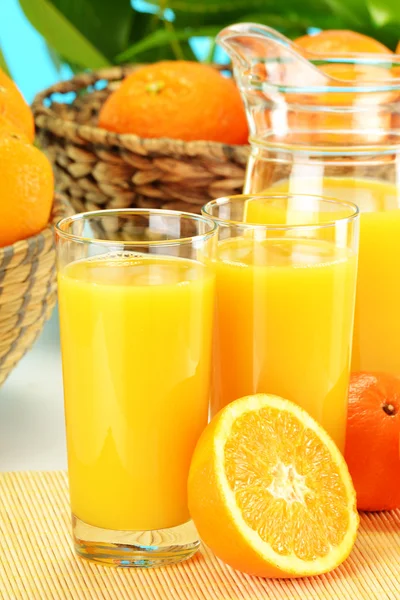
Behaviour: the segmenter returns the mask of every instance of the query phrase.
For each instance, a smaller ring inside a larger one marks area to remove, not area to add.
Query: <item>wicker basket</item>
[[[56,301],[55,252],[53,234],[53,225],[71,210],[66,199],[56,194],[49,225],[40,233],[27,239],[0,249],[0,386],[14,367],[34,342],[40,333],[45,322],[49,318]]]
[[[118,134],[109,132],[96,126],[98,111],[109,94],[134,67],[117,67],[88,74],[82,74],[53,86],[40,93],[35,99],[32,107],[40,143],[54,165],[57,189],[65,193],[76,211],[95,210],[102,208],[121,208],[125,207],[162,208],[199,212],[202,205],[212,198],[240,192],[243,185],[245,168],[249,150],[249,146],[232,146],[219,143],[202,141],[188,142],[163,138],[155,139],[143,139],[131,134]],[[64,94],[74,92],[74,100],[67,96],[66,102],[57,102],[53,94]]]

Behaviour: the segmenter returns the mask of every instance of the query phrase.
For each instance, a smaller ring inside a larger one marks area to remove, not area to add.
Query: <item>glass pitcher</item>
[[[400,375],[400,55],[351,54],[330,56],[306,52],[269,27],[244,22],[227,28],[219,34],[218,40],[231,57],[237,82],[241,91],[249,120],[251,149],[244,189],[245,194],[281,193],[321,195],[354,202],[359,206],[361,213],[359,268],[352,364],[352,371],[380,371]],[[263,222],[261,201],[258,208],[253,202],[253,212],[247,214],[247,221]]]

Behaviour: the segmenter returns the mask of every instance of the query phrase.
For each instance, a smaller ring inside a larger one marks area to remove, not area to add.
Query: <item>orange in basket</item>
[[[15,128],[25,134],[29,141],[33,143],[34,137],[34,121],[32,113],[29,107],[16,85],[8,76],[5,72],[0,69],[0,115],[12,123]]]
[[[362,93],[344,92],[328,92],[323,94],[318,94],[296,98],[297,103],[330,107],[329,110],[318,109],[309,113],[301,111],[289,116],[292,129],[302,129],[309,130],[311,139],[320,143],[330,143],[342,145],[348,144],[369,143],[374,144],[383,141],[390,129],[391,121],[391,113],[384,105],[395,98],[393,92]],[[296,45],[309,52],[332,58],[351,53],[364,53],[393,54],[387,47],[372,38],[356,32],[344,30],[327,30],[315,35],[306,35],[295,40]],[[318,65],[318,69],[333,79],[327,82],[328,87],[341,86],[335,79],[349,82],[349,86],[374,84],[378,82],[390,81],[394,77],[391,67],[364,64],[328,63]],[[353,111],[347,112],[350,107],[354,107]]]
[[[247,144],[248,130],[244,107],[238,90],[233,80],[222,76],[217,70],[210,66],[190,61],[163,61],[140,68],[125,79],[117,90],[109,96],[99,113],[99,126],[118,133],[132,133],[144,138],[173,138],[187,141],[196,140],[208,140],[222,142],[229,144]]]
[[[38,233],[45,228],[49,220],[54,192],[53,172],[50,163],[44,154],[35,147],[31,145],[23,135],[8,132],[4,125],[0,129],[0,247],[8,245]]]
[[[309,52],[333,56],[350,53],[373,53],[380,54],[385,53],[392,54],[391,50],[384,45],[373,38],[363,34],[349,30],[326,30],[313,35],[305,35],[294,40],[299,47]]]

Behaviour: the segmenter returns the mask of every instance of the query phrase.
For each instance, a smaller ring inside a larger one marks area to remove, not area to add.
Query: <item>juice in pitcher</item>
[[[301,47],[270,27],[253,23],[238,23],[224,29],[218,36],[218,41],[230,55],[238,85],[244,100],[250,132],[250,148],[244,190],[246,194],[286,193],[318,195],[353,202],[360,208],[360,249],[352,369],[356,371],[378,371],[400,376],[400,219],[400,54],[345,53],[327,45],[318,53]],[[246,217],[254,222],[266,223],[272,215],[259,214],[253,204],[253,214]]]
[[[400,298],[400,211],[398,207],[400,200],[400,189],[394,184],[369,178],[345,177],[324,177],[320,179],[303,177],[298,176],[272,185],[265,193],[303,193],[316,194],[321,193],[325,196],[355,202],[360,208],[360,240],[356,306],[352,360],[352,371],[379,371],[400,374],[400,319],[399,314]],[[248,204],[246,219],[250,222],[267,223],[278,216],[271,213],[262,201],[254,200]]]

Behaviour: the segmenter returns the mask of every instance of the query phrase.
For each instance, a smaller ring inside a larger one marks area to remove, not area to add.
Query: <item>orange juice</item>
[[[147,254],[96,258],[69,263],[59,274],[59,295],[71,505],[73,514],[90,525],[115,530],[152,530],[177,526],[189,520],[186,498],[187,475],[194,446],[207,421],[209,397],[214,278],[199,262]]]
[[[357,262],[356,255],[346,248],[342,249],[327,241],[283,238],[257,241],[244,236],[220,242],[218,249],[217,276],[217,323],[215,388],[213,392],[213,412],[239,397],[258,392],[265,392],[280,395],[298,403],[323,425],[343,451],[347,410],[347,391],[349,371]]]
[[[356,203],[360,209],[360,240],[357,294],[352,361],[352,371],[381,371],[400,375],[400,188],[393,184],[377,180],[345,177],[303,178],[298,177],[275,184],[265,193],[301,193],[318,194]],[[262,214],[262,207],[253,204],[251,219],[258,218],[262,224],[267,221]]]

